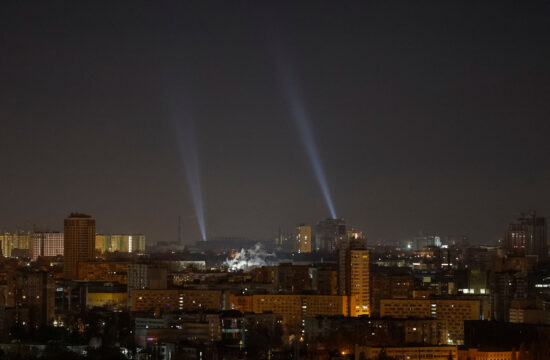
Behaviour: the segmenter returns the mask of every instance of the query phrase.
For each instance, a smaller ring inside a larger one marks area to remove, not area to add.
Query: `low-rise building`
[[[78,267],[78,273],[79,279],[90,281],[95,281],[116,282],[122,284],[128,284],[128,272],[129,262],[107,261],[88,261],[86,262],[79,262]]]
[[[433,319],[399,319],[359,317],[330,316],[319,316],[306,319],[306,343],[313,348],[323,348],[335,350],[341,347],[352,348],[354,343],[364,346],[377,346],[382,343],[388,346],[420,345],[441,345],[446,344],[447,334],[446,321]]]
[[[127,295],[126,286],[121,285],[117,285],[110,283],[99,285],[90,285],[86,287],[87,292],[86,295],[86,308],[97,307],[106,307],[118,309],[127,308]]]
[[[405,347],[369,347],[355,346],[355,359],[358,360],[362,359],[369,360],[380,359],[382,354],[392,359],[401,360],[413,359],[418,360],[458,360],[458,350],[456,346],[439,346]]]
[[[447,343],[452,344],[463,344],[464,340],[464,320],[480,320],[481,305],[479,300],[443,299],[384,299],[380,301],[381,317],[406,318],[433,318],[447,321],[448,335]]]
[[[259,313],[270,312],[281,315],[283,325],[291,329],[304,326],[306,317],[314,317],[320,315],[334,315],[355,316],[354,307],[355,297],[351,299],[352,307],[347,306],[350,302],[347,296],[333,295],[304,295],[267,294],[263,295],[254,295],[244,296],[230,295],[230,308],[244,313],[248,312]]]
[[[131,306],[131,310],[140,312],[153,311],[162,313],[179,310],[187,311],[200,310],[221,310],[222,292],[217,290],[194,290],[172,289],[165,290],[147,289],[132,289]]]
[[[468,349],[458,349],[458,360],[517,360],[517,351],[513,350],[483,350],[472,348]]]

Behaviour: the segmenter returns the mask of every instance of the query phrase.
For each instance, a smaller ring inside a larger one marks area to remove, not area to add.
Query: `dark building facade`
[[[340,247],[340,243],[346,240],[347,236],[346,229],[346,224],[344,219],[334,219],[328,218],[321,221],[315,226],[315,250],[319,251],[334,252]]]
[[[535,212],[528,214],[523,214],[515,221],[509,224],[504,235],[504,246],[507,251],[514,253],[523,253],[529,256],[536,256],[538,260],[546,259],[548,256],[548,251],[546,229],[546,219],[542,217],[538,217]]]
[[[490,279],[490,291],[492,315],[492,320],[503,321],[509,321],[509,311],[511,301],[515,299],[526,299],[528,296],[529,283],[528,285],[528,259],[524,256],[506,256],[496,258],[493,264]]]
[[[371,314],[374,316],[380,316],[380,299],[406,299],[411,297],[414,287],[414,279],[412,275],[396,271],[390,272],[382,272],[379,270],[371,274]]]
[[[88,215],[74,213],[64,220],[64,276],[68,279],[78,279],[78,273],[79,263],[83,261],[89,261],[94,258],[95,250],[96,220]]]

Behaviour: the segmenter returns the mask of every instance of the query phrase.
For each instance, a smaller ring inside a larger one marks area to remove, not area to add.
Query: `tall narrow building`
[[[338,249],[338,286],[339,294],[348,296],[350,303],[349,305],[352,306],[352,298],[355,298],[355,312],[357,316],[362,315],[370,315],[370,282],[369,253],[363,239],[353,239]]]
[[[81,261],[89,261],[94,258],[95,238],[95,231],[96,219],[88,215],[77,213],[72,213],[69,217],[64,220],[64,276],[68,279],[78,279],[78,266]]]
[[[311,240],[311,227],[304,224],[300,224],[297,228],[297,232],[296,236],[298,252],[301,253],[310,253],[312,248]]]

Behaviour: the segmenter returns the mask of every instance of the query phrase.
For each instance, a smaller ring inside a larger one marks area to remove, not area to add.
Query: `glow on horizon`
[[[304,102],[299,93],[297,85],[288,74],[288,71],[284,71],[283,78],[285,94],[290,105],[291,114],[296,123],[302,140],[314,171],[317,181],[322,192],[327,206],[333,219],[337,218],[335,209],[326,176],[313,135],[311,124],[306,109]]]

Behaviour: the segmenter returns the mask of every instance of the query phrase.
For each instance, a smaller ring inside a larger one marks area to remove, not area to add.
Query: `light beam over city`
[[[288,66],[283,66],[282,78],[285,96],[289,104],[292,117],[294,119],[312,167],[314,171],[316,179],[321,190],[327,206],[333,219],[337,217],[334,205],[325,172],[313,134],[313,131],[309,117],[303,97],[300,92],[298,85],[292,76]]]
[[[179,151],[184,167],[189,190],[192,199],[197,221],[203,242],[206,241],[206,230],[202,189],[201,182],[199,157],[198,150],[198,146],[196,140],[196,132],[190,115],[186,114],[178,121],[174,119],[175,130],[177,135]]]

